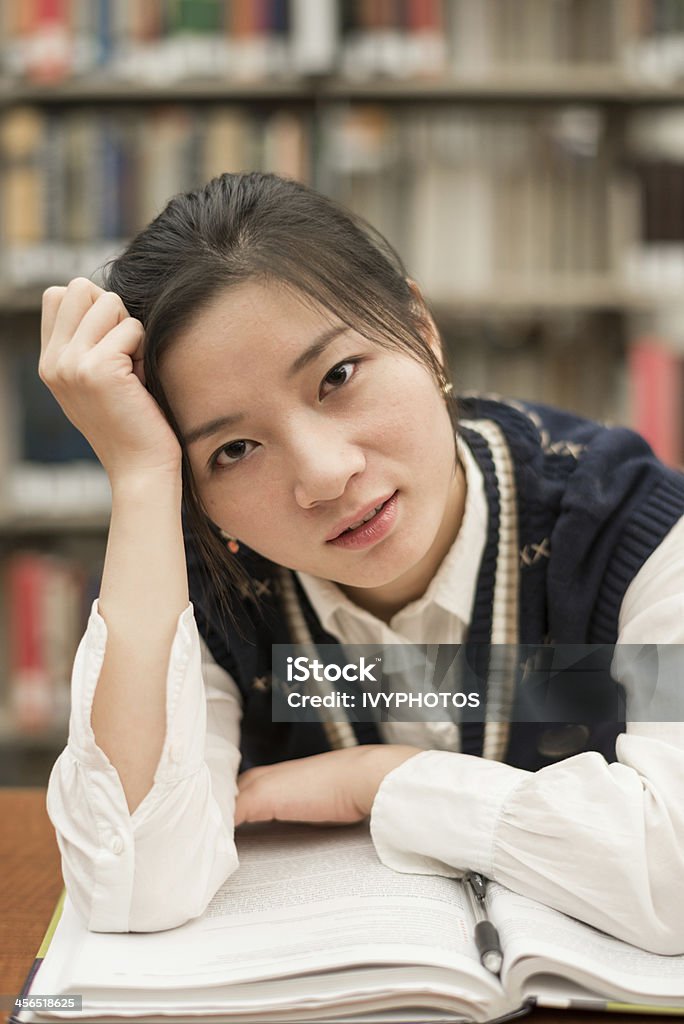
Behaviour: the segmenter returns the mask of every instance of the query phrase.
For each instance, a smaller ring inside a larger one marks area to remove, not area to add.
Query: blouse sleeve
[[[467,869],[475,869],[511,888],[633,944],[661,954],[684,954],[684,726],[677,712],[684,683],[684,520],[680,520],[632,581],[621,606],[614,672],[625,687],[628,723],[616,744],[617,761],[609,764],[598,752],[584,752],[534,772],[464,754],[425,750],[388,774],[381,785],[372,808],[371,827],[377,853],[385,864],[400,871],[457,875]],[[625,645],[655,645],[657,658],[646,675]],[[643,719],[643,684],[660,696],[663,720]]]
[[[167,671],[166,736],[152,787],[131,815],[118,773],[104,752],[97,746],[91,726],[91,707],[106,648],[107,627],[94,602],[85,634],[77,651],[72,676],[72,705],[67,746],[56,761],[48,782],[47,811],[56,831],[66,889],[81,918],[91,931],[155,931],[174,927],[201,914],[220,885],[238,866],[233,834],[236,778],[240,760],[239,731],[241,704],[238,688],[228,673],[215,663],[197,631],[192,604],[179,616]]]

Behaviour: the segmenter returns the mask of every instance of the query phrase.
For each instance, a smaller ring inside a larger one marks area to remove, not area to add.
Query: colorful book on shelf
[[[296,73],[318,75],[328,73],[334,69],[339,44],[337,0],[317,0],[312,4],[307,0],[290,0],[289,19],[291,30],[291,70]]]
[[[446,42],[444,26],[444,0],[356,0],[342,5],[340,23],[340,35],[341,65],[343,73],[353,78],[384,76],[395,78],[438,76],[446,70]]]
[[[645,336],[632,344],[629,349],[628,359],[632,412],[632,425],[649,443],[655,452],[664,462],[676,467],[684,467],[684,357],[657,338]]]
[[[6,244],[0,265],[5,282],[20,287],[64,283],[76,275],[90,275],[163,208],[171,195],[199,186],[218,173],[258,168],[288,176],[309,177],[313,119],[307,111],[278,107],[264,115],[236,104],[219,104],[197,109],[185,104],[171,102],[122,112],[77,106],[60,114],[26,106],[12,107],[0,117],[0,140],[5,152],[5,175],[0,197],[0,212]],[[282,146],[284,133],[301,151],[301,158],[293,159],[291,146]],[[221,122],[232,130],[218,133],[214,129]]]
[[[536,72],[552,75],[559,69],[625,69],[637,79],[676,86],[684,68],[681,42],[684,20],[678,0],[444,0],[126,0],[5,0],[0,9],[5,65],[11,74],[46,86],[85,72],[110,72],[169,81],[187,76],[235,74],[239,78],[261,69],[266,76],[282,72],[325,73],[333,70],[340,55],[343,69],[352,76],[377,74],[400,78],[453,73],[467,77]],[[237,59],[224,60],[235,44]]]
[[[498,929],[505,956],[500,976],[484,968],[473,938],[475,919],[461,881],[448,877],[395,872],[380,864],[366,824],[342,827],[273,824],[242,827],[236,834],[241,867],[219,889],[202,916],[164,932],[115,934],[87,931],[68,896],[48,947],[21,994],[26,1008],[17,1008],[12,1024],[83,1018],[103,1022],[142,1017],[149,1023],[198,1020],[222,1022],[379,1021],[490,1021],[519,1016],[535,1006],[543,1007],[684,1014],[684,956],[658,956],[631,946],[492,882],[487,887],[488,915]],[[30,1009],[32,994],[83,998],[82,1011]]]
[[[21,733],[46,732],[54,723],[53,699],[54,693],[42,640],[43,617],[41,604],[49,568],[44,558],[31,552],[21,552],[11,556],[6,569],[9,612],[9,700],[14,727]]]
[[[23,71],[27,78],[41,85],[50,85],[62,80],[71,74],[73,66],[73,39],[70,28],[70,0],[29,0],[19,5],[26,9],[26,20],[21,37]]]
[[[35,734],[63,728],[68,719],[71,667],[78,643],[85,625],[84,595],[86,584],[85,573],[75,562],[46,553],[28,550],[13,552],[6,565],[7,593],[9,609],[9,702],[14,726],[21,734]]]
[[[43,238],[45,225],[42,213],[42,200],[44,192],[44,179],[41,165],[44,152],[45,131],[43,114],[30,106],[21,105],[4,112],[0,121],[0,144],[3,154],[4,171],[0,210],[3,227],[3,240],[8,248],[15,244],[38,242]]]

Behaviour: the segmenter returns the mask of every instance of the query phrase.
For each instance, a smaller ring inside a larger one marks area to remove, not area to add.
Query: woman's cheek
[[[222,529],[227,533],[233,536],[240,536],[240,527],[244,521],[248,521],[244,504],[236,505],[235,501],[222,494],[221,479],[219,474],[217,481],[201,496],[209,517]]]

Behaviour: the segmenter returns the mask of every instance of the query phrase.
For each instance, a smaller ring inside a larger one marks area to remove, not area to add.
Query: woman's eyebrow
[[[340,335],[347,332],[351,329],[349,325],[343,324],[337,324],[325,331],[320,335],[301,353],[295,359],[287,373],[288,379],[294,376],[319,357],[326,348]]]
[[[183,438],[183,442],[187,448],[199,440],[213,435],[224,429],[237,425],[240,421],[244,419],[244,414],[239,413],[237,414],[232,414],[216,418],[188,432]]]

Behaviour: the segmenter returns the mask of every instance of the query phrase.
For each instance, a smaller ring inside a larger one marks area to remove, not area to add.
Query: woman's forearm
[[[170,651],[179,616],[189,602],[181,519],[181,469],[175,474],[171,472],[130,477],[112,483],[112,513],[98,610],[108,627],[104,660],[94,696],[91,719],[95,740],[119,774],[131,814],[151,788],[166,734],[166,681]]]

